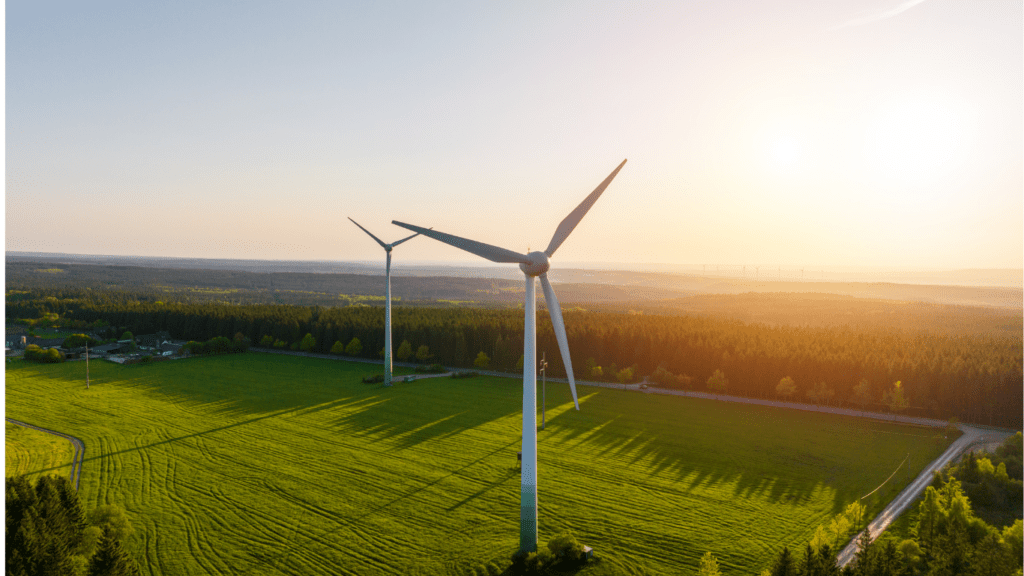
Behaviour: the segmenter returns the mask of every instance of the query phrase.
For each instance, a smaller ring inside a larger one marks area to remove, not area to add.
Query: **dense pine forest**
[[[1020,330],[984,333],[952,330],[896,329],[882,325],[835,325],[817,326],[766,324],[706,315],[654,314],[568,309],[564,313],[575,373],[579,379],[634,381],[647,375],[662,385],[699,389],[711,386],[732,394],[756,397],[776,397],[879,410],[903,407],[884,401],[898,380],[908,402],[903,414],[1018,428],[1022,425],[1022,340]],[[383,348],[383,308],[366,306],[337,307],[237,304],[218,302],[164,302],[147,295],[106,291],[64,289],[59,292],[36,290],[7,294],[6,318],[37,318],[50,314],[81,326],[101,321],[116,331],[127,329],[138,335],[164,330],[176,338],[201,341],[240,333],[254,343],[272,341],[285,345],[298,344],[309,333],[313,341],[310,352],[331,353],[358,339],[362,357],[378,359]],[[393,312],[394,346],[407,341],[415,351],[426,345],[430,361],[458,367],[471,367],[483,351],[492,369],[516,371],[522,354],[522,311],[514,308],[396,307]],[[550,322],[542,311],[538,316],[538,350],[549,355],[549,376],[564,376]],[[970,309],[959,309],[962,321],[970,324]],[[779,386],[783,378],[792,379],[793,387]]]

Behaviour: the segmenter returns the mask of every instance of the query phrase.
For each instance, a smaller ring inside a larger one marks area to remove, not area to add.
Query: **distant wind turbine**
[[[518,264],[526,279],[523,378],[522,455],[521,489],[520,552],[535,552],[537,548],[537,464],[536,393],[536,288],[535,278],[539,276],[554,330],[568,378],[575,407],[579,408],[567,338],[559,304],[547,276],[550,266],[549,259],[563,243],[625,164],[626,159],[560,223],[545,251],[536,251],[524,254],[460,237],[396,221],[392,223],[456,247],[494,262]]]
[[[392,386],[392,374],[393,370],[392,363],[391,318],[391,292],[390,277],[391,255],[392,249],[396,246],[418,235],[419,234],[415,234],[387,245],[382,241],[349,217],[349,220],[371,237],[386,251],[386,282],[385,331],[384,386]]]

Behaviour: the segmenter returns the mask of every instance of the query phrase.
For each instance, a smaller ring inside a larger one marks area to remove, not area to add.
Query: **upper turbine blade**
[[[568,378],[571,392],[576,410],[580,410],[574,381],[574,377],[569,350],[567,338],[559,304],[546,273],[540,275],[541,283],[549,313]]]
[[[495,262],[508,263],[521,263],[528,264],[532,262],[527,256],[502,248],[425,228],[396,221],[392,221],[392,223],[435,239]]]
[[[575,209],[562,221],[554,234],[548,247],[544,253],[550,258],[571,233],[581,220],[587,213],[626,162],[624,159],[623,162]]]
[[[398,245],[419,235],[419,233],[417,233],[392,243],[391,246],[393,247]]]
[[[349,217],[348,219],[370,236],[387,251],[388,246],[378,238],[371,233]]]

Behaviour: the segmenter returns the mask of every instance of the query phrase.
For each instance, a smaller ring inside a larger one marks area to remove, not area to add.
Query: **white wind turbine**
[[[575,407],[579,409],[565,328],[559,304],[546,274],[550,267],[549,260],[587,213],[626,162],[625,159],[584,201],[561,222],[545,251],[536,251],[525,254],[440,232],[396,221],[392,223],[451,245],[495,262],[518,263],[526,278],[525,303],[523,394],[520,552],[534,552],[537,548],[537,439],[536,416],[536,309],[535,278],[539,276],[550,316],[568,378]]]
[[[392,386],[392,352],[391,329],[391,293],[390,276],[391,256],[392,248],[418,235],[417,233],[413,235],[389,244],[383,242],[371,233],[349,217],[349,220],[371,237],[382,247],[385,249],[387,255],[386,262],[386,295],[385,318],[385,333],[384,386]]]

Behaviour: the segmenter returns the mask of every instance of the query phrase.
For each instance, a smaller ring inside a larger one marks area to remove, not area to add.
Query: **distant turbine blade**
[[[532,262],[527,256],[502,248],[421,227],[395,221],[391,222],[396,225],[419,233],[495,262],[506,263],[518,263],[531,264]]]
[[[418,233],[392,243],[391,246],[393,247],[398,245],[419,235],[419,233]]]
[[[561,313],[560,306],[546,273],[540,275],[541,283],[549,313],[568,378],[571,392],[576,410],[579,410],[579,407],[573,372],[566,333],[563,320]]]
[[[544,254],[550,258],[571,233],[581,220],[587,213],[626,162],[624,159],[621,164],[573,211],[561,222]]]
[[[370,236],[382,247],[386,250],[388,249],[388,246],[378,238],[371,233],[349,217],[348,219],[354,223],[358,227]]]

